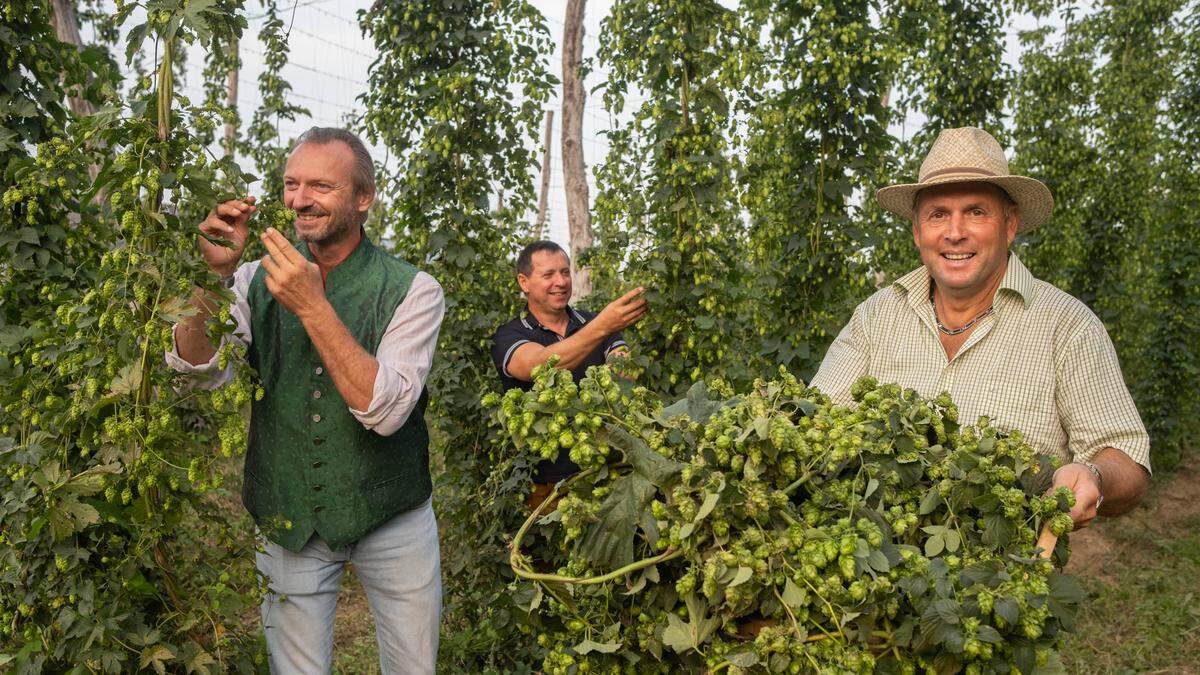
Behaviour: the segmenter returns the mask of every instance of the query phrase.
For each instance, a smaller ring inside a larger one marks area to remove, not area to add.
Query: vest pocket
[[[399,510],[406,506],[405,501],[408,496],[408,492],[404,474],[396,474],[389,478],[372,482],[368,484],[364,481],[363,501],[372,517],[376,519],[393,515]]]
[[[389,517],[417,506],[430,496],[431,486],[428,478],[419,475],[414,466],[405,468],[390,477],[364,485],[362,498],[368,512],[377,517]]]
[[[405,475],[399,474],[381,481],[368,484],[364,484],[364,489],[371,491],[388,487],[404,479]]]

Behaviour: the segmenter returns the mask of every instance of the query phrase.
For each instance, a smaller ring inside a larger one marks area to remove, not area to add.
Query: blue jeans
[[[262,614],[272,674],[282,675],[330,673],[336,605],[345,563],[351,563],[363,587],[374,617],[382,672],[386,675],[435,672],[441,605],[440,556],[436,522],[430,501],[421,506],[393,518],[345,550],[333,552],[322,539],[314,536],[299,553],[293,553],[267,540],[263,552],[256,554],[258,569],[268,577],[270,590],[262,605]]]

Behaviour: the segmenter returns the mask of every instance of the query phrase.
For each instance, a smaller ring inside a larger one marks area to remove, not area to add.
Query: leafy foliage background
[[[1151,432],[1155,469],[1170,469],[1200,431],[1200,165],[1200,2],[1179,0],[1078,5],[1068,1],[746,0],[733,9],[711,0],[618,0],[604,26],[598,59],[611,75],[600,90],[610,111],[631,120],[610,133],[611,154],[595,168],[597,245],[585,256],[596,282],[595,307],[635,284],[648,286],[653,314],[628,332],[640,383],[669,398],[712,375],[743,383],[782,364],[807,379],[857,301],[917,264],[909,226],[879,212],[870,196],[875,186],[912,177],[937,128],[983,124],[1012,149],[1013,168],[1048,182],[1058,203],[1052,221],[1018,241],[1017,250],[1034,273],[1086,301],[1108,325],[1133,395]],[[136,20],[130,3],[103,18],[99,42],[80,51],[55,40],[48,2],[12,0],[0,14],[0,38],[9,73],[0,80],[0,378],[0,667],[18,672],[152,669],[193,672],[253,669],[260,658],[250,529],[224,479],[241,447],[244,405],[255,392],[250,372],[219,393],[190,387],[158,358],[194,284],[213,286],[193,250],[193,224],[217,197],[244,191],[249,176],[213,146],[216,128],[231,115],[217,96],[230,45],[246,26],[241,0],[149,0]],[[359,19],[378,49],[358,128],[403,159],[381,182],[384,205],[372,215],[372,232],[440,280],[448,309],[430,386],[447,595],[442,659],[448,671],[512,670],[539,659],[528,589],[512,582],[504,562],[506,536],[522,518],[529,468],[498,452],[478,399],[497,387],[486,338],[519,309],[510,259],[532,230],[522,218],[532,200],[533,146],[543,106],[555,84],[545,21],[525,0],[420,0],[375,3]],[[278,72],[288,56],[283,22],[270,2],[263,102],[240,146],[269,184],[284,154],[271,122],[298,113]],[[204,44],[211,57],[205,102],[190,102],[172,86],[182,44]],[[1045,21],[1022,35],[1018,66],[1004,65],[1003,26],[1018,11]],[[63,104],[67,90],[95,103],[97,114],[77,118]],[[903,141],[893,131],[905,118],[924,122]]]

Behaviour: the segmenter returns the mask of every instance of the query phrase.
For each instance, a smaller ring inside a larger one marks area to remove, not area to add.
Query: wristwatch
[[[1099,468],[1095,463],[1088,461],[1082,461],[1077,463],[1079,463],[1086,467],[1091,472],[1095,478],[1097,483],[1099,494],[1096,506],[1097,510],[1099,509],[1104,500],[1103,487],[1103,477]]]
[[[234,285],[235,274],[231,274],[227,276],[222,276],[219,281],[221,286],[227,289],[232,289]]]

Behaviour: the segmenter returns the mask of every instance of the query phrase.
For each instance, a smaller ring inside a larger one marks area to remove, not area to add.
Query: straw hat
[[[1021,221],[1017,232],[1026,232],[1045,222],[1053,209],[1053,198],[1048,188],[1036,179],[1009,174],[1008,162],[999,143],[983,129],[971,127],[942,130],[921,165],[918,183],[888,186],[877,190],[876,195],[881,207],[907,219],[912,219],[917,193],[922,189],[939,185],[967,182],[987,182],[1002,188],[1019,206]]]

